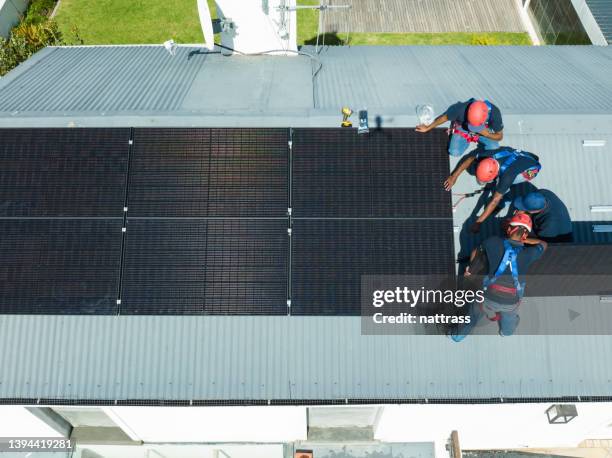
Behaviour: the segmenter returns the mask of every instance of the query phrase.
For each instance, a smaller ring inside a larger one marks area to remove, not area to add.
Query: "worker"
[[[471,99],[465,102],[458,102],[452,105],[441,115],[428,125],[421,124],[415,129],[419,132],[426,133],[448,121],[451,123],[450,128],[451,137],[448,150],[450,155],[457,157],[463,155],[468,148],[470,143],[476,143],[486,149],[495,149],[499,147],[499,143],[503,138],[503,123],[501,113],[498,107],[486,100],[479,100]]]
[[[519,322],[518,308],[524,293],[525,283],[521,279],[532,263],[539,259],[547,247],[547,243],[541,240],[529,237],[532,227],[532,221],[528,214],[523,212],[518,212],[508,221],[505,239],[498,236],[490,237],[472,251],[469,264],[464,273],[465,277],[484,275],[481,285],[484,293],[484,301],[480,303],[474,302],[470,305],[469,313],[470,321],[456,328],[449,336],[456,342],[460,342],[471,332],[480,319],[485,316],[492,321],[498,321],[500,336],[511,336],[515,331]]]
[[[536,192],[532,192],[524,196],[516,197],[513,203],[513,207],[517,210],[526,212],[531,216],[533,223],[533,230],[537,237],[548,242],[572,242],[572,222],[567,208],[560,198],[550,190],[542,189]]]
[[[444,182],[444,187],[447,191],[451,190],[460,174],[464,171],[469,169],[475,174],[478,184],[483,185],[496,183],[493,197],[487,204],[483,212],[471,227],[472,233],[478,233],[481,225],[502,203],[503,197],[513,185],[531,180],[536,177],[541,169],[539,159],[535,154],[508,147],[502,147],[494,150],[485,150],[478,148],[469,155]]]

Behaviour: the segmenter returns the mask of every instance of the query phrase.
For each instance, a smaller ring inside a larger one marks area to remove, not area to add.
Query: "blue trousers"
[[[452,340],[460,341],[473,331],[473,329],[484,316],[493,317],[496,313],[499,317],[498,322],[500,335],[505,336],[511,336],[515,332],[520,320],[518,313],[518,305],[514,306],[510,306],[503,304],[499,304],[487,298],[483,304],[473,303],[470,306],[470,323],[462,325],[458,328],[457,333]]]
[[[464,154],[468,148],[470,143],[465,138],[458,134],[452,134],[449,145],[449,154],[452,156],[458,157]],[[490,150],[494,149],[499,148],[499,142],[480,136],[478,142],[478,144],[483,146],[485,150]],[[467,132],[461,128],[457,128],[463,132]]]

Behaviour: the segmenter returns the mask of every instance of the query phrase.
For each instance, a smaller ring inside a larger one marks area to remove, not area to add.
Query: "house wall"
[[[12,27],[18,23],[30,0],[0,0],[0,36],[7,38]]]

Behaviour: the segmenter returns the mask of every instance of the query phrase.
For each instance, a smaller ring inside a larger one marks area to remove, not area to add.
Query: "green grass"
[[[56,19],[62,32],[68,40],[73,37],[75,28],[84,44],[140,44],[161,43],[171,38],[180,43],[202,43],[203,39],[198,16],[196,0],[62,0]],[[355,45],[531,45],[529,37],[526,33],[410,33],[406,34],[386,33],[351,33],[348,44]],[[315,10],[298,10],[298,45],[316,43],[319,11]],[[346,33],[325,35],[325,43],[332,45],[346,44]],[[299,5],[317,5],[320,0],[298,0]],[[212,16],[216,16],[213,0],[209,0]]]
[[[310,9],[297,10],[297,41],[298,45],[302,45],[313,39],[316,39],[318,28],[318,22],[319,14],[318,10]],[[297,5],[319,5],[319,0],[297,0]]]
[[[72,31],[75,26],[84,44],[142,44],[161,43],[171,38],[180,43],[203,43],[203,38],[198,15],[196,0],[62,0],[56,19],[64,36],[72,36]],[[214,1],[209,1],[211,12],[215,17]]]
[[[499,32],[495,33],[388,33],[369,34],[359,33],[351,34],[349,40],[349,44],[354,45],[532,45],[531,41],[527,33],[502,33]],[[342,33],[340,38],[345,38]]]

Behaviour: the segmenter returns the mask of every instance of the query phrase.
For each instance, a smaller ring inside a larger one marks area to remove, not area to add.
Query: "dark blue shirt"
[[[518,175],[526,173],[539,165],[538,157],[528,152],[521,152],[526,154],[526,156],[519,156],[497,179],[495,191],[503,195],[507,192],[514,182]],[[482,158],[492,157],[498,152],[510,150],[511,151],[518,151],[509,147],[502,147],[497,149],[491,150],[478,149],[473,152],[476,158],[476,165]],[[512,156],[507,156],[506,158],[500,159],[498,161],[502,167],[505,163],[509,161]]]
[[[458,102],[450,106],[445,113],[451,122],[458,122],[465,131],[468,131],[467,113],[469,105],[472,101],[467,101],[465,102]],[[501,113],[498,107],[491,103],[491,110],[489,114],[488,125],[488,129],[493,132],[499,132],[503,130],[503,123]]]
[[[503,258],[505,252],[504,245],[504,239],[498,236],[494,236],[489,238],[482,243],[481,248],[485,253],[488,263],[488,274],[489,278],[494,276]],[[530,265],[541,257],[544,250],[543,245],[524,245],[518,241],[509,240],[513,246],[524,246],[517,258],[517,265],[520,282],[522,276],[526,275]],[[519,297],[497,296],[494,291],[487,290],[486,296],[501,303],[512,304],[518,302]],[[514,287],[514,281],[508,268],[505,273],[498,278],[496,284],[511,288]]]
[[[542,211],[538,213],[531,213],[535,233],[539,237],[553,238],[560,235],[567,234],[572,232],[572,224],[568,209],[562,201],[551,190],[541,189],[537,191],[545,197],[547,203],[546,208]]]

